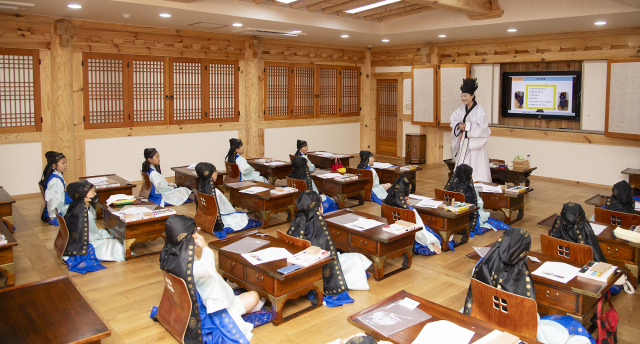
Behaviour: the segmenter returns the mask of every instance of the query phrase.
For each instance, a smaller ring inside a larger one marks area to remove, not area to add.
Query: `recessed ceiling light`
[[[302,33],[302,30],[296,29],[297,30],[293,30],[290,32],[297,34],[298,33]]]
[[[401,0],[385,0],[379,2],[348,10],[344,12],[352,14],[378,7],[393,3],[400,1]]]
[[[340,36],[343,38],[347,38],[350,36],[346,34],[344,34]]]
[[[382,39],[382,42],[389,42],[389,39]]]
[[[158,15],[161,17],[165,17],[166,18],[171,17],[171,14],[166,13],[162,13]]]
[[[291,3],[295,1],[298,1],[296,0],[276,0],[276,1],[287,4]]]
[[[511,32],[516,32],[519,30],[515,29],[509,29],[506,31]]]
[[[443,38],[447,37],[447,35],[443,34],[439,35],[438,36],[438,37]]]
[[[241,27],[244,25],[241,23],[233,23],[232,26],[237,27]]]
[[[126,18],[130,18],[130,14],[123,14],[123,17]]]
[[[75,4],[70,4],[66,7],[74,9],[81,9],[82,7],[81,5]]]
[[[599,21],[597,22],[593,23],[596,25],[604,25],[608,23],[604,21]]]

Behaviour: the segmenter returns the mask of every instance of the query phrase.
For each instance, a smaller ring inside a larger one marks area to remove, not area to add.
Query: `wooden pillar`
[[[403,103],[404,95],[403,78],[401,77],[397,79],[398,86],[397,84],[397,118],[396,122],[397,128],[396,132],[397,138],[397,149],[396,156],[401,158],[404,150],[403,141],[404,132],[403,127],[403,120],[402,122],[404,108]]]
[[[245,94],[246,103],[245,131],[246,142],[244,142],[245,150],[245,156],[248,158],[258,157],[260,150],[260,146],[258,124],[260,118],[258,108],[258,91],[259,85],[258,74],[258,67],[259,63],[258,59],[253,56],[255,47],[255,43],[251,41],[247,41],[245,45]]]
[[[77,167],[76,168],[77,161],[75,149],[74,136],[73,105],[72,96],[73,92],[72,85],[72,44],[71,39],[73,32],[73,27],[71,21],[64,19],[60,19],[53,23],[51,38],[51,54],[52,66],[51,70],[52,107],[52,128],[53,134],[52,149],[56,151],[64,153],[70,166],[64,176],[67,182],[73,182],[78,180]]]
[[[375,152],[375,144],[376,140],[375,131],[375,101],[374,84],[373,71],[371,67],[371,52],[367,51],[365,54],[365,62],[362,68],[361,85],[361,97],[362,113],[361,111],[360,146],[361,150],[369,150]]]

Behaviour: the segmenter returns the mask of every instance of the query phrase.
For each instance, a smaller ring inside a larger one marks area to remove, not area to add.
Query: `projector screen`
[[[502,93],[503,99],[502,113],[504,117],[515,117],[568,120],[579,120],[580,115],[581,71],[549,72],[507,72],[503,73]]]

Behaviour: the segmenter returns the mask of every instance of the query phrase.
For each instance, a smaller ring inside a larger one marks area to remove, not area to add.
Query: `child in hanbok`
[[[237,164],[241,174],[240,181],[254,180],[260,182],[269,183],[269,181],[253,168],[250,166],[245,158],[241,156],[245,152],[242,141],[238,139],[233,138],[229,140],[230,144],[230,148],[227,155],[224,159],[228,162]]]
[[[160,156],[158,151],[154,148],[148,148],[144,150],[144,156],[145,160],[142,165],[142,172],[148,174],[151,182],[151,189],[149,197],[150,201],[164,207],[165,204],[179,206],[185,203],[189,203],[193,201],[188,197],[191,195],[191,191],[187,188],[183,187],[178,187],[172,183],[168,183],[166,179],[161,175],[160,164]]]

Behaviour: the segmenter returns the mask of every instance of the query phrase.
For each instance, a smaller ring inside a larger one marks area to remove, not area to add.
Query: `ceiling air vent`
[[[198,23],[194,23],[187,25],[187,26],[196,28],[214,30],[222,28],[229,26],[230,25],[224,24],[220,24],[205,22],[196,22]]]
[[[266,29],[248,28],[242,28],[244,29],[233,30],[234,33],[244,34],[256,36],[277,37],[294,37],[302,35],[306,35],[306,33],[292,33],[289,31],[270,30]]]

